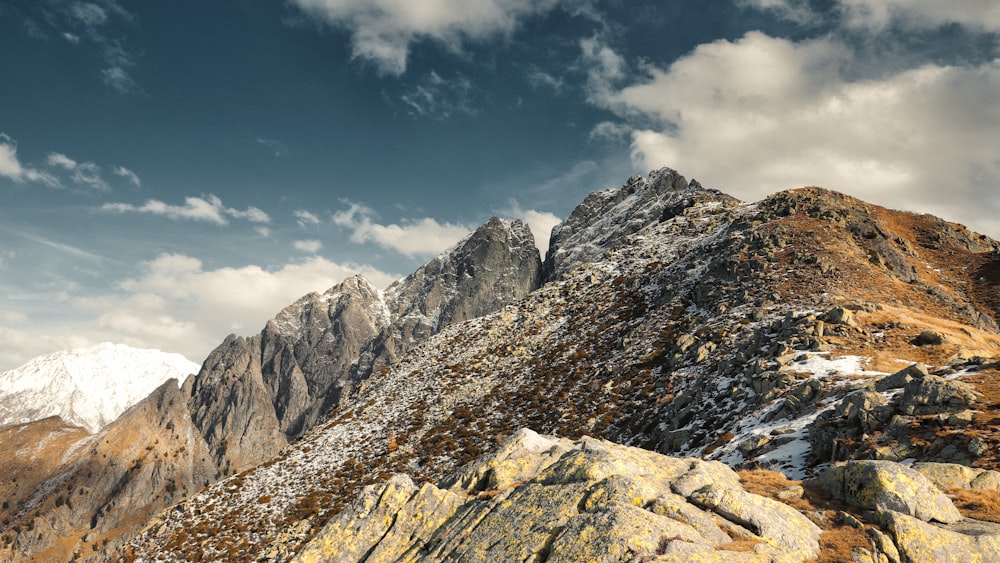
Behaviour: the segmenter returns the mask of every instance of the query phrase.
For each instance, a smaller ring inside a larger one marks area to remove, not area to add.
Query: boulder
[[[948,530],[895,511],[887,511],[881,515],[882,526],[888,530],[898,548],[902,561],[916,562],[957,563],[984,563],[1000,561],[1000,536],[990,534],[970,535]]]
[[[956,487],[970,489],[980,489],[1000,491],[1000,472],[956,464],[945,463],[922,462],[913,464],[912,468],[919,472],[941,489]]]
[[[922,378],[913,380],[906,384],[900,403],[900,409],[907,415],[925,415],[956,412],[968,409],[977,396],[973,386],[964,382],[949,380],[933,375],[928,375]]]
[[[913,364],[891,375],[883,377],[875,382],[875,390],[881,392],[887,391],[893,389],[903,388],[914,379],[922,379],[929,374],[925,367],[918,364]]]
[[[927,478],[917,471],[892,461],[851,461],[846,463],[833,466],[817,480],[818,484],[835,498],[860,507],[880,512],[891,511],[913,516],[924,521],[933,520],[944,523],[952,523],[961,520],[962,516],[948,498]]]

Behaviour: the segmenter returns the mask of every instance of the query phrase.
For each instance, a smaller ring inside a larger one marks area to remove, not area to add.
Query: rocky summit
[[[0,430],[4,450],[18,452],[6,463],[0,531],[0,556],[14,560],[273,561],[519,560],[524,561],[992,561],[1000,559],[1000,378],[1000,243],[935,217],[890,210],[821,188],[803,187],[748,204],[665,168],[589,195],[553,233],[543,262],[524,223],[493,219],[451,249],[381,293],[359,276],[289,305],[252,338],[229,336],[181,388],[170,382],[93,437],[51,419]]]

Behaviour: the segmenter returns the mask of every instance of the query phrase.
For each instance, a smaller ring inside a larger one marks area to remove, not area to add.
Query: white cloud
[[[543,260],[548,249],[552,229],[563,220],[551,212],[538,211],[533,209],[523,209],[517,200],[511,200],[508,209],[502,211],[501,214],[508,217],[524,221],[529,227],[535,240],[535,244],[541,253]]]
[[[55,177],[46,172],[22,165],[17,155],[17,143],[9,136],[0,131],[0,177],[5,177],[17,183],[30,182],[36,182],[44,184],[50,187],[59,187],[59,182]]]
[[[781,189],[818,184],[893,207],[931,212],[981,228],[1000,211],[1000,203],[993,194],[1000,183],[1000,162],[994,149],[1000,134],[1000,109],[995,100],[1000,87],[1000,60],[967,67],[927,65],[872,79],[854,79],[846,72],[858,63],[848,48],[829,38],[797,43],[752,32],[734,42],[722,40],[700,46],[666,68],[651,68],[643,80],[610,93],[602,103],[626,119],[641,118],[631,134],[634,164],[643,169],[672,166],[708,185],[750,200]]]
[[[384,248],[390,249],[410,257],[423,257],[435,255],[449,248],[471,232],[472,228],[461,224],[439,223],[433,218],[410,219],[401,225],[394,224],[382,225],[374,222],[375,211],[365,206],[351,203],[348,209],[333,214],[333,224],[352,230],[351,241],[358,243],[372,242]]]
[[[309,254],[317,254],[322,248],[323,246],[320,240],[298,240],[293,243],[293,248],[301,252]]]
[[[80,43],[80,37],[74,34],[67,32],[63,32],[63,36],[66,40],[72,44],[76,45]]]
[[[379,288],[387,286],[397,278],[369,266],[335,263],[319,257],[286,264],[277,269],[267,269],[254,265],[208,269],[198,259],[180,254],[165,254],[140,266],[138,274],[116,284],[115,292],[95,297],[67,296],[68,303],[86,316],[85,320],[53,327],[26,323],[14,328],[0,326],[0,363],[14,367],[35,356],[63,349],[111,341],[181,353],[195,361],[200,361],[231,332],[248,336],[256,333],[280,310],[311,291],[322,291],[359,272]]]
[[[626,77],[628,66],[624,58],[603,41],[599,36],[580,40],[583,63],[588,70],[587,89],[588,100],[598,104],[605,104],[607,99],[613,95],[614,85]]]
[[[499,34],[510,34],[522,19],[551,10],[558,4],[558,0],[437,0],[417,2],[409,0],[291,0],[307,13],[330,25],[346,29],[351,35],[353,57],[370,61],[383,73],[399,75],[405,73],[410,45],[416,41],[428,39],[441,43],[453,50],[459,50],[466,41],[481,41]]]
[[[303,228],[314,225],[319,225],[321,221],[318,216],[311,212],[306,210],[295,210],[293,213],[296,218],[298,225]]]
[[[219,197],[210,194],[203,197],[186,197],[184,205],[171,205],[158,200],[149,200],[141,206],[125,203],[106,203],[101,207],[102,211],[121,213],[133,212],[150,214],[163,216],[175,220],[185,220],[202,221],[222,225],[228,224],[229,218],[242,219],[256,223],[270,223],[270,217],[263,211],[255,207],[249,207],[243,210],[225,207]]]
[[[139,176],[133,171],[123,166],[117,166],[111,170],[114,174],[123,178],[136,187],[142,187],[142,182]]]

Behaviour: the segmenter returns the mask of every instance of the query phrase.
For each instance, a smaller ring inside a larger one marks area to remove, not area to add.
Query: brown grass
[[[809,491],[800,498],[780,499],[775,496],[780,491],[796,485],[802,485],[801,481],[790,480],[780,472],[758,468],[738,471],[741,483],[748,492],[783,502],[791,507],[801,511],[809,511],[817,509],[806,497]]]
[[[870,544],[863,529],[854,528],[849,526],[840,526],[835,528],[823,531],[820,538],[820,545],[821,551],[815,563],[841,563],[853,560],[853,550],[857,547],[870,548]]]
[[[761,543],[761,541],[758,537],[750,535],[742,535],[734,538],[731,542],[717,546],[716,550],[720,551],[743,552],[750,552],[757,545]]]
[[[951,497],[954,504],[963,516],[974,519],[1000,523],[1000,491],[957,488],[947,488],[946,493]]]
[[[807,484],[803,486],[804,493],[802,498],[778,499],[774,494],[793,485],[803,485],[800,481],[790,480],[780,472],[762,469],[752,469],[739,471],[741,483],[748,492],[776,500],[803,512],[810,511],[822,511],[823,519],[813,519],[823,531],[820,540],[820,554],[813,562],[818,563],[834,563],[852,560],[854,547],[870,548],[870,545],[864,530],[845,525],[838,521],[837,514],[840,511],[852,512],[851,508],[841,503],[826,498],[820,490]],[[728,551],[739,551],[725,547]]]

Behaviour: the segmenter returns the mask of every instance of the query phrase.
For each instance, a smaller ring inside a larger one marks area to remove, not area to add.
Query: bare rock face
[[[944,523],[953,523],[961,520],[962,516],[951,502],[932,482],[919,472],[891,461],[862,460],[831,467],[818,481],[820,485],[836,498],[861,507],[882,512],[891,511],[910,515],[923,521],[933,520]]]
[[[497,456],[488,456],[448,479],[450,491],[427,484],[418,488],[406,475],[396,475],[385,484],[368,486],[348,508],[329,523],[297,557],[296,562],[378,560],[440,561],[445,560],[490,561],[632,561],[659,555],[670,561],[720,557],[734,537],[751,537],[760,541],[751,549],[755,560],[797,561],[814,557],[819,551],[819,528],[803,515],[781,503],[743,491],[735,472],[720,463],[670,457],[586,437],[576,442],[542,436],[523,428],[501,446]]]
[[[530,231],[525,223],[493,218],[477,231],[406,278],[390,286],[384,296],[359,274],[321,294],[309,294],[280,312],[258,335],[249,339],[231,336],[207,358],[200,373],[191,381],[189,407],[196,426],[202,431],[224,474],[237,472],[276,455],[289,442],[301,436],[332,408],[343,402],[355,386],[377,371],[396,362],[405,351],[433,335],[447,325],[488,314],[536,289],[539,283],[541,262]]]
[[[354,276],[322,294],[309,294],[280,312],[258,336],[248,339],[231,335],[207,358],[200,373],[190,382],[188,406],[195,424],[202,432],[224,472],[235,472],[276,455],[289,441],[298,437],[338,400],[346,382],[347,367],[386,324],[387,315],[378,291],[361,276]]]
[[[433,335],[445,326],[489,314],[537,289],[541,280],[541,261],[531,232],[526,224],[518,220],[508,221],[494,217],[453,248],[435,258],[412,274],[390,286],[385,293],[387,307],[393,320],[390,326],[380,334],[364,352],[354,369],[354,379],[362,379],[396,362],[409,349]]]
[[[652,172],[645,178],[637,176],[631,178],[619,189],[606,189],[591,193],[579,204],[565,221],[554,228],[545,261],[546,280],[561,279],[573,266],[600,259],[608,251],[627,244],[627,237],[648,226],[683,214],[685,209],[711,201],[717,201],[724,207],[736,206],[740,201],[720,192],[705,189],[695,180],[688,181],[673,169],[663,168]]]

